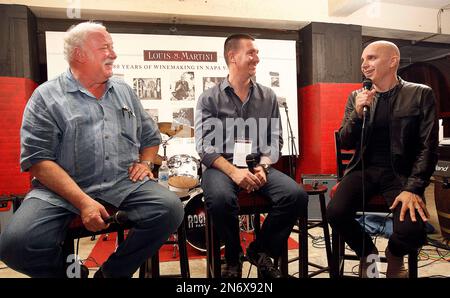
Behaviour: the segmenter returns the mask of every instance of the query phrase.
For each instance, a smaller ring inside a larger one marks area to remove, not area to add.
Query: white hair
[[[81,47],[83,44],[88,33],[100,30],[106,30],[106,27],[100,23],[91,21],[80,23],[76,25],[71,26],[67,31],[64,38],[64,56],[66,61],[70,62],[72,57],[73,52],[76,47]]]

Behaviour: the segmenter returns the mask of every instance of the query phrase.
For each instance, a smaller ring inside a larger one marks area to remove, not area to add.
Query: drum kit
[[[195,249],[201,252],[206,252],[206,221],[203,191],[200,185],[200,179],[201,175],[200,162],[197,158],[186,154],[178,154],[172,156],[168,159],[169,177],[168,181],[169,189],[177,194],[180,198],[183,204],[185,213],[186,233],[187,243]],[[167,160],[167,147],[171,139],[176,137],[187,138],[194,137],[194,129],[186,125],[181,125],[168,122],[162,122],[157,124],[161,133],[169,137],[162,141],[163,151],[163,156],[157,155],[155,162],[156,165],[161,166],[163,160]],[[253,228],[252,224],[253,220],[247,216],[240,216],[239,221],[240,231],[252,232]],[[221,250],[225,247],[221,242]]]
[[[200,165],[200,161],[195,157],[185,154],[177,154],[169,158],[167,164],[169,168],[169,190],[174,191],[180,198],[183,204],[185,212],[186,233],[187,243],[200,252],[206,252],[206,221],[203,195],[203,191],[200,187],[200,178],[201,174]],[[194,137],[194,129],[186,125],[181,125],[168,122],[162,122],[157,124],[161,134],[166,134],[169,138],[162,141],[163,151],[163,156],[158,155],[155,161],[155,165],[161,165],[163,160],[167,160],[167,153],[166,148],[172,138],[189,138]]]

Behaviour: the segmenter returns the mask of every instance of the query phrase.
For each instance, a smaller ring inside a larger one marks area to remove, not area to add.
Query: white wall
[[[255,27],[285,29],[298,29],[311,21],[351,24],[373,27],[433,33],[437,32],[437,17],[438,9],[395,4],[377,0],[243,0],[129,0],[26,0],[8,1],[0,0],[0,3],[21,4],[30,6],[39,17],[50,17],[67,18],[66,12],[68,7],[80,7],[81,18],[94,18],[108,20],[173,23]],[[365,5],[358,9],[360,5],[355,6],[357,10],[353,13],[343,17],[329,16],[329,2],[332,8],[338,2],[356,3],[366,1]],[[450,34],[450,9],[442,13],[442,34]],[[419,5],[422,1],[424,6],[430,5],[428,0],[420,1],[415,0],[413,5]]]

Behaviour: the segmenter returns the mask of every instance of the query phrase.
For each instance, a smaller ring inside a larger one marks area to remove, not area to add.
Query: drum
[[[188,199],[183,202],[185,213],[186,236],[188,244],[194,248],[202,252],[206,252],[206,219],[204,206],[203,191],[201,188],[196,188],[191,191]],[[225,248],[221,241],[221,249]]]
[[[168,184],[173,187],[183,189],[190,189],[195,187],[199,184],[199,180],[198,173],[200,165],[199,161],[195,158],[189,155],[183,154],[179,155],[175,155],[170,158],[168,162],[169,172],[169,177]]]

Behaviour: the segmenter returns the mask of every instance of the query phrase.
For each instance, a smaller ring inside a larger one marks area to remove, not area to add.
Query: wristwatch
[[[256,166],[261,166],[264,171],[266,175],[268,175],[270,166],[269,164],[259,164]]]
[[[138,162],[144,164],[148,166],[150,170],[153,170],[154,166],[152,162],[148,160],[142,160]]]

